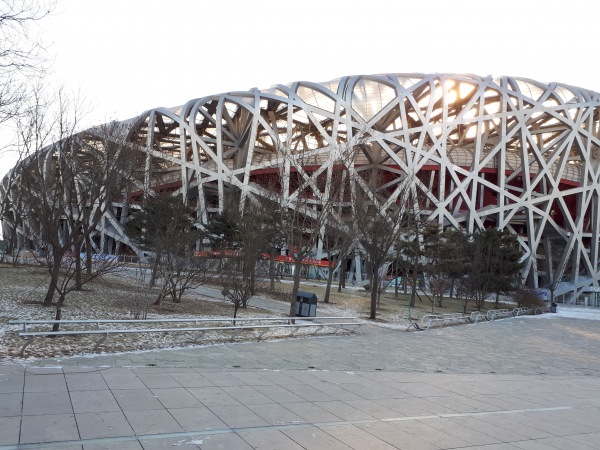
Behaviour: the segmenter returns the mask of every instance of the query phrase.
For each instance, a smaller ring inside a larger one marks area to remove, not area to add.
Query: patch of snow
[[[544,319],[567,318],[583,319],[584,320],[600,321],[600,308],[588,307],[575,306],[558,304],[557,309],[557,313],[546,313],[541,315],[527,316],[521,316],[519,317],[537,318]]]

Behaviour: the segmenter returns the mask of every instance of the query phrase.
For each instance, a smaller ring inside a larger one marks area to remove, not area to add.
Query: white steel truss
[[[145,193],[155,189],[181,193],[198,209],[199,219],[206,220],[211,212],[224,210],[227,192],[238,191],[242,199],[279,195],[289,204],[309,185],[315,198],[327,197],[328,189],[315,181],[336,170],[336,153],[341,145],[357,145],[350,168],[356,173],[375,170],[382,174],[379,191],[389,199],[396,198],[407,175],[414,175],[414,188],[422,197],[421,212],[446,227],[462,227],[471,232],[487,227],[506,229],[518,237],[525,264],[522,274],[532,288],[561,284],[573,299],[584,291],[600,287],[598,235],[599,229],[600,94],[560,83],[544,83],[522,78],[448,74],[410,74],[346,76],[326,83],[296,82],[267,89],[228,93],[192,100],[180,107],[152,109],[133,121],[130,138],[146,155]],[[126,241],[118,221],[109,219],[113,239]],[[270,180],[271,174],[279,174],[281,181],[276,190]],[[294,158],[281,158],[283,145]]]

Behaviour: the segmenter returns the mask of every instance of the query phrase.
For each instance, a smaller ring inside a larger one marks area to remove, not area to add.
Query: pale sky
[[[599,27],[600,2],[589,0],[575,2],[524,0],[483,1],[479,0],[430,1],[336,0],[271,1],[161,0],[57,0],[57,7],[52,16],[39,23],[38,31],[49,45],[49,53],[54,59],[52,80],[73,91],[81,89],[94,107],[84,122],[86,126],[114,119],[127,119],[154,107],[180,105],[191,99],[209,95],[301,80],[325,81],[345,75],[396,72],[447,72],[519,76],[546,82],[558,81],[600,92]],[[5,154],[0,160],[0,177],[13,165]]]

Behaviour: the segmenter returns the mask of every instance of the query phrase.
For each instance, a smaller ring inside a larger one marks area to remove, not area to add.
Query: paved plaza
[[[600,448],[600,322],[549,316],[545,318],[520,318],[411,333],[365,325],[359,335],[311,338],[110,355],[29,361],[24,365],[13,362],[0,365],[0,449],[67,449],[71,450],[195,448],[208,449],[574,449]]]

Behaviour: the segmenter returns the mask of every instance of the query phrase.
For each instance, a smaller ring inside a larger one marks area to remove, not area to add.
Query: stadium
[[[398,197],[409,174],[413,188],[419,195],[418,213],[441,225],[473,231],[491,227],[506,230],[518,237],[523,256],[522,280],[531,288],[552,288],[558,301],[600,306],[599,231],[600,94],[561,83],[543,83],[524,78],[422,73],[349,76],[322,83],[300,82],[203,97],[174,108],[157,108],[122,123],[127,141],[143,155],[143,173],[138,190],[125,196],[101,221],[93,244],[103,253],[129,252],[144,256],[126,235],[124,224],[148,191],[181,193],[196,210],[198,220],[203,223],[226,207],[228,195],[234,191],[242,204],[257,198],[279,196],[289,206],[309,187],[316,204],[329,193],[329,180],[340,164],[340,148],[353,148],[351,161],[343,162],[352,173],[379,172],[381,201]],[[364,267],[358,254],[351,263],[349,275],[360,282],[364,277]],[[78,135],[81,149],[98,140],[93,128]],[[0,195],[8,199],[14,192],[5,179],[0,187]],[[321,243],[314,249],[313,261],[325,258]],[[4,223],[5,236],[19,231]],[[14,170],[27,170],[26,163]]]

